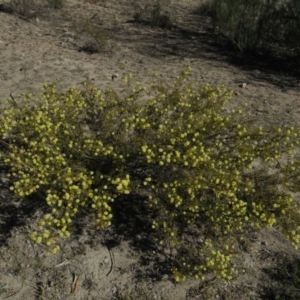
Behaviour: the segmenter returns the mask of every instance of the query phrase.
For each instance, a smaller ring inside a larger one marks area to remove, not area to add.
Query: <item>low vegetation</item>
[[[220,35],[233,45],[239,51],[244,54],[251,52],[261,52],[278,56],[295,57],[299,59],[300,42],[300,2],[296,0],[284,0],[286,1],[276,0],[267,1],[261,0],[251,0],[247,1],[239,0],[209,0],[204,2],[198,9],[198,13],[210,16],[212,20],[215,34]]]
[[[114,219],[113,202],[124,195],[142,195],[147,197],[146,205],[152,220],[151,230],[156,233],[158,244],[170,246],[178,250],[173,259],[172,273],[176,281],[180,281],[191,275],[204,280],[206,275],[212,273],[223,280],[232,280],[241,270],[231,264],[232,258],[240,253],[238,243],[247,238],[249,232],[276,225],[297,250],[300,237],[300,210],[294,194],[299,191],[299,169],[300,162],[297,152],[299,144],[299,129],[295,126],[262,127],[249,117],[243,108],[229,109],[227,103],[233,92],[208,85],[198,86],[185,80],[190,69],[186,69],[171,83],[158,80],[147,86],[132,84],[130,75],[124,78],[125,92],[119,93],[112,89],[100,90],[93,86],[84,85],[83,89],[71,88],[66,92],[58,92],[55,86],[45,84],[39,96],[24,94],[15,99],[8,99],[8,103],[0,118],[1,164],[9,168],[9,175],[12,181],[11,190],[21,199],[38,194],[44,205],[44,214],[30,238],[53,253],[59,251],[59,240],[71,236],[73,220],[82,209],[89,211],[92,221],[99,230],[113,225]]]

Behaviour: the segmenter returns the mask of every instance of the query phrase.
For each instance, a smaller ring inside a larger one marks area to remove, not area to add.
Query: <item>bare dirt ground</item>
[[[37,93],[44,83],[56,83],[60,89],[65,90],[72,86],[79,86],[87,80],[102,89],[111,88],[122,90],[122,77],[131,72],[137,82],[149,83],[154,73],[168,80],[173,80],[180,71],[189,64],[193,69],[188,78],[202,84],[223,85],[235,90],[233,105],[249,102],[249,112],[261,123],[279,122],[292,123],[298,122],[300,111],[300,78],[287,60],[271,61],[266,58],[254,61],[250,59],[241,64],[238,56],[211,39],[209,34],[210,20],[193,13],[199,2],[188,0],[184,1],[174,0],[166,6],[175,25],[169,29],[153,28],[145,24],[133,22],[134,3],[129,0],[93,1],[67,0],[61,10],[48,7],[46,3],[37,3],[33,10],[35,17],[25,20],[15,14],[0,10],[0,101],[2,108],[5,99],[23,92]],[[299,280],[297,270],[287,268],[286,259],[296,260],[300,258],[300,252],[293,250],[281,235],[274,229],[266,230],[252,237],[252,244],[241,245],[244,256],[234,263],[241,264],[246,271],[234,283],[223,284],[217,281],[200,283],[192,279],[176,285],[167,272],[169,249],[155,248],[136,232],[124,224],[104,232],[96,232],[92,225],[79,218],[74,235],[60,245],[62,249],[57,255],[47,256],[41,247],[30,242],[25,234],[31,231],[39,214],[35,206],[29,202],[19,203],[8,190],[9,183],[2,169],[0,179],[0,299],[179,299],[300,299],[300,291],[294,291],[295,298],[278,298],[276,276],[269,275],[280,270],[291,280]],[[89,37],[75,29],[73,21],[84,15],[88,16],[92,22],[106,31],[109,37],[108,44],[104,50],[94,54],[86,53]],[[72,294],[72,284],[76,275],[78,279],[78,286]]]

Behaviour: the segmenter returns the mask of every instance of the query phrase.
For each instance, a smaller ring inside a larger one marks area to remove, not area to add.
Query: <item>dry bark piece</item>
[[[117,78],[119,77],[115,74],[113,74],[111,78],[112,78],[112,82],[113,81]]]
[[[72,285],[71,294],[76,294],[78,292],[79,286],[79,276],[78,278],[75,274],[74,277]]]

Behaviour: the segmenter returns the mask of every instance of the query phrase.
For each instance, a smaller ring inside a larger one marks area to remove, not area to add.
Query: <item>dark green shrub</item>
[[[145,2],[145,3],[136,2],[134,5],[135,7],[135,12],[133,17],[136,22],[145,23],[153,27],[167,28],[171,28],[172,26],[172,22],[169,15],[163,8],[161,1],[156,1],[155,4]]]
[[[220,34],[229,41],[242,53],[257,51],[272,52],[278,54],[298,54],[299,50],[299,39],[300,31],[299,26],[300,12],[299,1],[295,0],[288,0],[284,1],[276,0],[267,1],[261,0],[251,0],[247,1],[239,0],[211,0],[204,3],[198,10],[199,13],[207,15],[212,18],[214,29],[214,33]]]
[[[160,244],[167,243],[183,251],[174,263],[173,273],[177,282],[188,276],[202,277],[206,273],[213,272],[219,277],[230,281],[237,272],[231,265],[231,257],[239,253],[237,242],[247,236],[247,232],[276,225],[297,249],[300,237],[300,213],[299,204],[292,194],[299,191],[300,161],[295,152],[299,144],[299,129],[291,126],[263,128],[251,120],[241,109],[227,110],[226,104],[232,93],[224,88],[216,88],[209,85],[195,87],[192,83],[187,83],[185,77],[188,72],[184,71],[176,78],[175,85],[160,81],[152,83],[148,88],[138,83],[133,88],[129,86],[130,76],[125,78],[125,83],[129,85],[127,94],[119,94],[114,90],[101,91],[94,87],[86,86],[82,89],[71,88],[67,93],[58,93],[54,85],[45,85],[39,97],[21,94],[19,103],[15,101],[4,110],[0,120],[1,161],[10,168],[9,174],[13,182],[11,188],[21,199],[37,192],[43,195],[49,210],[39,222],[38,229],[30,236],[35,242],[44,244],[53,252],[57,251],[59,238],[68,237],[71,233],[73,219],[82,207],[89,210],[96,227],[100,229],[111,225],[113,215],[111,204],[121,194],[139,194],[148,195],[149,214],[155,212],[152,227],[160,236]],[[186,243],[186,235],[193,235],[193,242]]]
[[[94,24],[90,18],[84,15],[79,15],[72,18],[72,22],[76,31],[82,38],[85,42],[82,46],[80,50],[91,53],[98,53],[104,50],[108,44],[109,37],[107,32],[100,25]]]
[[[51,8],[58,9],[62,8],[64,4],[63,0],[47,0],[47,1]]]
[[[214,27],[217,33],[220,33],[230,40],[238,49],[242,53],[252,50],[260,46],[261,38],[264,28],[262,28],[261,19],[265,18],[266,6],[262,0],[252,0],[248,1],[236,0],[213,0],[207,3],[205,12],[212,17]]]
[[[6,6],[9,11],[9,12],[13,13],[17,15],[21,18],[26,19],[26,20],[37,16],[36,5],[36,1],[34,0],[10,0],[9,2],[5,3]]]
[[[291,52],[291,53],[296,55],[299,59],[300,57],[300,2],[296,0],[291,0],[286,3],[286,12],[287,12],[285,21],[287,25],[286,26],[287,28],[285,32],[285,39],[284,41],[287,46]]]

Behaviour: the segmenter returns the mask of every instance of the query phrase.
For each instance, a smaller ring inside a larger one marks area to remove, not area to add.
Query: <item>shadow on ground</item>
[[[128,242],[130,247],[139,257],[139,268],[134,275],[137,279],[146,278],[154,280],[160,280],[164,274],[170,274],[170,265],[172,261],[169,255],[164,252],[162,247],[159,246],[159,235],[151,228],[152,222],[152,217],[154,217],[155,212],[149,210],[147,203],[147,197],[139,195],[124,195],[117,198],[112,205],[112,210],[113,218],[111,227],[105,230],[92,232],[86,243],[92,247],[97,244],[97,240],[104,246],[106,246],[110,251],[119,246],[124,241]],[[80,229],[75,232],[79,239],[80,233]],[[83,228],[80,225],[75,228]]]
[[[253,79],[268,82],[275,85],[293,87],[300,87],[299,77],[300,73],[300,62],[295,58],[273,56],[269,53],[250,53],[243,55],[237,51],[233,45],[224,39],[212,34],[212,26],[208,17],[203,17],[191,12],[186,14],[184,22],[179,25],[175,25],[170,29],[154,28],[143,23],[130,20],[124,26],[118,27],[116,31],[111,28],[106,29],[112,33],[112,39],[116,41],[120,41],[130,47],[136,47],[136,51],[141,54],[163,60],[173,56],[183,60],[188,59],[202,59],[206,61],[210,61],[213,66],[218,66],[220,61],[227,62],[244,71],[251,71],[260,70],[259,74],[251,72],[249,74]],[[290,77],[295,79],[291,81]]]
[[[7,186],[0,185],[0,245],[7,245],[7,240],[11,237],[14,230],[18,228],[22,228],[30,222],[36,214],[37,212],[41,211],[46,212],[47,208],[38,196],[34,195],[23,200],[17,199],[9,189],[9,187]]]
[[[300,283],[300,261],[298,257],[290,256],[286,255],[282,252],[274,253],[273,259],[275,263],[272,267],[263,269],[263,277],[261,281],[265,283],[260,286],[261,292],[261,299],[270,300],[293,300],[300,299],[300,291],[299,287]]]

